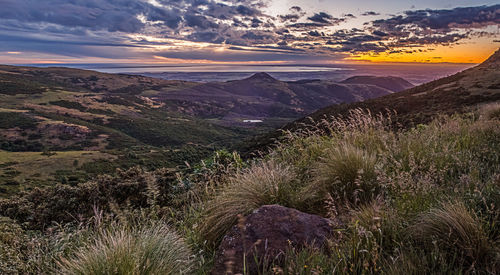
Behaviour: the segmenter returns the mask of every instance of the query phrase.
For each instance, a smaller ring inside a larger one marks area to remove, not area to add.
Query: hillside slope
[[[258,73],[248,78],[235,81],[207,83],[176,91],[160,94],[158,101],[174,103],[173,106],[167,103],[173,110],[203,117],[218,117],[227,123],[233,124],[244,119],[291,118],[298,118],[328,105],[346,102],[354,102],[386,95],[396,91],[403,90],[401,83],[412,86],[411,84],[400,78],[383,78],[373,77],[368,81],[361,80],[355,83],[337,83],[332,81],[318,80],[307,80],[291,82],[285,82],[277,80],[265,73]],[[390,90],[386,87],[395,87]]]
[[[149,167],[172,167],[200,159],[216,149],[232,147],[236,142],[253,135],[266,132],[322,107],[329,102],[351,102],[388,94],[390,90],[371,84],[339,84],[319,81],[281,82],[263,73],[239,81],[202,83],[164,80],[137,75],[111,74],[59,67],[47,68],[0,66],[0,196],[14,190],[30,188],[41,183],[66,182],[77,182],[101,173],[113,173],[117,167],[126,168],[137,164]],[[264,123],[244,123],[244,119],[263,119]]]
[[[414,87],[414,85],[404,79],[397,77],[393,77],[389,76],[385,77],[367,76],[354,76],[340,82],[346,84],[369,84],[374,85],[385,88],[394,92],[398,92]]]
[[[260,137],[255,138],[244,145],[242,151],[248,153],[266,149],[275,139],[280,137],[282,130],[294,131],[313,120],[317,120],[333,116],[347,116],[350,110],[358,108],[367,109],[374,113],[384,113],[391,109],[397,113],[393,118],[395,122],[407,128],[423,123],[428,123],[438,115],[443,114],[463,113],[476,105],[500,100],[500,48],[491,57],[481,64],[451,76],[440,79],[396,93],[360,102],[332,105],[321,109],[304,118],[288,124],[283,128]],[[354,82],[361,78],[355,78],[345,81]]]

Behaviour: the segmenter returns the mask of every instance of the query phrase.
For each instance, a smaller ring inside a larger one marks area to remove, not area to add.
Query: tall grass
[[[377,182],[375,170],[376,158],[374,155],[367,152],[348,143],[343,142],[325,150],[322,157],[316,164],[313,170],[314,179],[305,191],[309,194],[323,200],[325,192],[331,195],[335,198],[341,200],[339,203],[349,202],[355,204],[368,201],[379,191],[380,187]]]
[[[151,272],[142,268],[144,262],[160,266],[162,261],[168,262],[175,272],[187,272],[192,265],[199,274],[208,273],[214,260],[214,246],[238,220],[238,215],[246,215],[265,204],[278,204],[335,219],[335,224],[341,226],[325,250],[291,248],[280,263],[274,263],[262,274],[370,274],[374,273],[407,274],[429,273],[442,274],[500,274],[500,124],[495,114],[499,108],[489,105],[474,113],[437,118],[431,123],[406,130],[395,129],[390,115],[377,115],[361,110],[353,110],[348,117],[327,118],[307,126],[298,132],[288,132],[287,137],[263,158],[245,162],[235,154],[216,154],[214,158],[177,174],[168,174],[151,187],[142,184],[140,196],[130,191],[120,194],[139,199],[135,206],[147,205],[144,210],[167,219],[185,238],[194,249],[195,262],[191,265],[189,251],[169,228],[157,229],[143,222],[129,223],[124,227],[102,227],[95,241],[88,243],[93,231],[87,228],[85,238],[72,240],[79,230],[53,237],[67,248],[48,246],[40,251],[55,251],[50,258],[66,258],[59,264],[66,273],[90,272],[85,267],[98,269],[110,262],[109,268],[132,268],[130,273]],[[43,216],[45,225],[54,220],[51,205],[59,196],[40,196],[34,193],[16,202],[16,207],[0,207],[1,211],[21,223]],[[17,251],[27,251],[21,247],[11,250],[0,241],[0,248],[10,252],[14,263],[20,262]],[[137,170],[137,175],[127,180],[133,186],[144,181],[143,172]],[[120,200],[113,200],[125,210],[128,199],[120,196]],[[103,192],[101,200],[106,201],[112,192]],[[123,177],[109,180],[115,185],[123,181]],[[77,200],[90,210],[87,200]],[[6,245],[23,242],[6,240]],[[122,219],[122,215],[113,215],[114,219]],[[78,189],[71,193],[82,196]],[[167,251],[164,247],[178,247]],[[39,205],[36,211],[32,211],[34,205]],[[87,188],[88,194],[95,189]]]
[[[271,204],[279,204],[287,206],[293,206],[296,199],[295,194],[297,193],[296,176],[292,168],[271,161],[265,162],[257,163],[233,177],[227,185],[222,188],[215,198],[207,203],[207,208],[204,212],[204,217],[200,225],[200,231],[203,236],[211,242],[215,242],[221,238],[237,221],[237,215],[246,215],[257,209],[261,206]]]
[[[124,226],[115,225],[98,233],[96,239],[81,249],[73,256],[69,258],[65,258],[60,261],[60,272],[64,274],[157,274],[184,274],[190,272],[192,267],[191,259],[192,255],[182,238],[164,224],[159,221],[150,225],[146,225],[132,228]]]
[[[482,268],[489,264],[493,268],[500,263],[495,263],[498,251],[494,240],[490,240],[487,233],[485,231],[481,220],[467,209],[463,203],[458,202],[452,203],[444,203],[441,207],[432,209],[428,212],[421,215],[415,224],[411,227],[409,232],[416,241],[424,244],[430,248],[436,247],[441,251],[446,252],[450,261],[456,261],[450,264],[464,265],[465,270],[475,270],[477,267]]]

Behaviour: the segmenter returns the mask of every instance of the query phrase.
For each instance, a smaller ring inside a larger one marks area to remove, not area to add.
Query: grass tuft
[[[314,181],[307,189],[307,193],[317,196],[320,200],[324,198],[325,192],[331,195],[335,198],[340,198],[342,201],[356,204],[368,201],[372,199],[374,194],[377,194],[380,188],[376,180],[375,166],[376,162],[376,156],[347,143],[341,143],[331,148],[327,149],[322,158],[317,162],[316,167],[313,172],[314,176]]]
[[[257,163],[231,179],[229,184],[223,187],[218,194],[213,200],[208,202],[208,206],[205,212],[205,217],[201,223],[201,234],[210,242],[217,242],[237,221],[237,216],[240,214],[245,216],[261,206],[271,204],[280,204],[286,206],[291,206],[295,200],[294,195],[296,192],[295,175],[294,170],[287,166],[277,164],[273,162],[263,162]]]
[[[447,254],[446,258],[450,261],[454,261],[456,265],[461,265],[471,270],[479,266],[492,265],[497,253],[494,243],[494,241],[490,240],[482,225],[482,221],[474,214],[468,210],[462,202],[455,202],[453,203],[445,203],[440,207],[432,209],[428,212],[420,215],[415,224],[409,230],[412,237],[417,241],[425,245],[429,248],[436,248]]]
[[[62,259],[59,264],[62,274],[184,274],[189,272],[192,266],[191,261],[191,253],[181,237],[180,237],[164,224],[159,222],[151,225],[132,228],[120,226],[112,227],[99,233],[94,242],[91,243],[78,251],[73,257]]]

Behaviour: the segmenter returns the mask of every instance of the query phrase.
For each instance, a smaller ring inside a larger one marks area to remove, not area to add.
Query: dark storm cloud
[[[469,36],[466,34],[449,34],[447,35],[430,36],[420,37],[410,37],[412,38],[401,39],[396,42],[390,44],[391,47],[419,47],[423,45],[437,44],[442,45],[449,45],[455,43]]]
[[[476,7],[458,8],[447,10],[427,10],[405,11],[403,15],[372,21],[367,29],[373,35],[367,35],[350,31],[338,31],[333,33],[328,43],[330,45],[342,45],[337,50],[343,50],[353,52],[363,52],[367,51],[378,52],[389,49],[391,53],[397,52],[391,49],[406,47],[420,47],[432,45],[450,45],[455,44],[468,37],[483,35],[479,32],[466,31],[467,29],[500,24],[500,5],[493,6],[482,6]],[[375,15],[370,12],[366,12],[365,15]],[[492,35],[487,31],[484,36]]]
[[[306,13],[301,10],[303,9],[297,6],[294,6],[289,9],[291,13],[283,15],[278,15],[278,19],[282,22],[288,22],[295,23],[306,14]]]
[[[259,10],[257,10],[257,9],[242,5],[239,5],[236,9],[240,15],[247,16],[254,16],[260,14]]]
[[[372,32],[374,36],[375,35],[378,36],[383,36],[381,37],[385,36],[388,36],[388,34],[384,32],[377,30],[376,30]]]
[[[285,15],[278,15],[278,19],[279,18],[281,22],[286,22],[288,21],[293,22],[297,22],[297,20],[301,18],[301,15],[297,14],[287,14]]]
[[[157,1],[165,6],[158,7],[144,1],[134,0],[74,0],[70,1],[64,0],[0,0],[0,18],[17,20],[21,22],[41,22],[56,24],[67,27],[81,27],[93,30],[106,30],[110,32],[138,33],[147,25],[137,16],[142,15],[145,20],[172,29],[178,28],[183,21],[189,26],[203,28],[216,27],[213,18],[220,18],[230,19],[237,15],[248,16],[257,16],[262,14],[250,1],[231,0],[227,2],[239,3],[233,6],[217,3],[212,0],[163,0]],[[207,10],[205,16],[202,11],[198,6],[205,6]]]
[[[196,27],[201,29],[216,28],[218,27],[218,24],[216,23],[204,16],[200,15],[198,15],[188,14],[184,16],[185,24],[190,27]]]

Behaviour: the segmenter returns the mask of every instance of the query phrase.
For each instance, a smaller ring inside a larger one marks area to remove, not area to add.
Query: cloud
[[[210,20],[206,17],[201,15],[187,14],[184,17],[185,24],[190,27],[194,27],[202,29],[217,28],[218,24]]]
[[[367,11],[361,14],[363,16],[376,16],[380,15],[380,13],[372,11]]]
[[[449,10],[433,10],[429,9],[425,10],[407,11],[403,15],[397,16],[387,19],[374,20],[373,25],[383,29],[400,28],[411,25],[421,28],[428,28],[434,30],[448,30],[452,28],[476,28],[491,25],[500,25],[500,4],[499,5],[471,7],[462,7]]]
[[[337,24],[346,20],[343,18],[336,18],[329,14],[324,12],[319,12],[321,13],[316,13],[312,16],[307,19],[313,22],[325,25],[332,25]]]
[[[289,55],[312,56],[323,55],[344,56],[340,53],[384,52],[396,52],[404,48],[417,48],[429,45],[450,45],[460,43],[464,39],[471,36],[492,37],[491,31],[476,29],[500,24],[500,5],[431,10],[408,10],[399,15],[368,22],[358,28],[338,29],[347,21],[357,17],[352,14],[344,14],[338,18],[327,12],[311,13],[298,6],[293,6],[284,14],[273,16],[266,14],[264,8],[268,0],[70,0],[0,0],[0,49],[7,51],[35,51],[66,54],[73,56],[123,56],[126,51],[135,56],[145,56],[160,51],[159,56],[175,57],[163,51],[163,46],[172,46],[172,52],[188,58],[190,51],[197,50],[196,41],[231,49],[231,55],[226,58],[210,50],[198,52],[200,56],[194,59],[209,59],[212,54],[221,60],[232,57],[244,61],[242,55],[247,54],[261,59]],[[365,11],[360,16],[375,16],[380,14],[373,11]],[[179,41],[187,41],[192,43],[174,44]],[[112,52],[113,47],[117,49],[116,53]]]
[[[0,18],[5,19],[13,19],[25,22],[43,22],[57,24],[69,27],[83,27],[95,30],[106,30],[112,32],[118,31],[127,32],[138,32],[143,28],[144,23],[136,17],[138,10],[148,14],[158,15],[161,11],[154,7],[138,1],[128,0],[121,0],[120,7],[110,2],[112,1],[84,0],[76,0],[71,2],[60,0],[32,1],[28,0],[3,0],[0,12]],[[50,7],[50,12],[47,12],[47,7]]]

